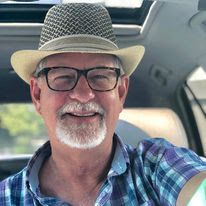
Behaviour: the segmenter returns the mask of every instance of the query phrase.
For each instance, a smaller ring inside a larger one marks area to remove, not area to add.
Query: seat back
[[[131,123],[127,121],[120,119],[119,119],[117,123],[117,125],[115,131],[118,136],[122,139],[124,143],[131,145],[135,147],[139,142],[140,141],[146,138],[150,138],[150,136],[144,131],[138,127]]]
[[[176,113],[170,109],[166,108],[159,108],[161,109],[153,108],[132,108],[130,109],[124,109],[120,115],[116,130],[117,134],[120,135],[124,142],[131,144],[135,146],[142,138],[140,136],[144,138],[149,137],[162,137],[164,138],[173,144],[177,146],[184,147],[188,148],[188,142],[186,134],[183,126],[181,121]],[[134,127],[138,127],[135,130]]]

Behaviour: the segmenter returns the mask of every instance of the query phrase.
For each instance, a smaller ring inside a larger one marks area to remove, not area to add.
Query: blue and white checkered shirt
[[[157,206],[175,206],[178,195],[186,182],[192,177],[202,171],[206,171],[206,162],[202,161],[195,153],[187,149],[175,147],[163,139],[149,139],[141,141],[136,148],[126,145],[115,135],[117,141],[117,145],[111,167],[106,179],[101,188],[95,203],[95,206]],[[31,206],[35,205],[52,206],[67,206],[71,204],[63,202],[59,199],[42,195],[39,189],[38,172],[43,162],[51,153],[50,143],[48,142],[38,150],[29,163],[22,171],[8,178],[0,183],[0,206]]]

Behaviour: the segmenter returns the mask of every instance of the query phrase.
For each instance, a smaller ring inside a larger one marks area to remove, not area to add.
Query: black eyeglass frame
[[[119,68],[111,67],[104,67],[106,69],[115,71],[116,75],[116,82],[114,86],[110,89],[106,90],[102,90],[94,89],[91,87],[87,78],[87,75],[89,71],[99,69],[101,68],[102,69],[103,67],[96,67],[83,70],[80,70],[76,68],[70,67],[66,67],[60,66],[62,67],[57,66],[59,67],[46,67],[41,70],[36,76],[38,78],[43,74],[46,78],[47,85],[50,89],[54,91],[63,92],[70,91],[75,88],[78,82],[80,77],[83,75],[87,81],[87,83],[92,90],[100,92],[105,92],[110,91],[116,88],[118,82],[118,78],[121,76],[121,72]],[[76,82],[72,88],[70,89],[60,90],[52,88],[49,83],[48,76],[49,71],[54,69],[58,69],[60,68],[71,69],[77,72],[77,77]]]

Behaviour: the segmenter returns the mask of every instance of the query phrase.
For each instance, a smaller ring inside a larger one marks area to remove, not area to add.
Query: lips
[[[104,109],[98,104],[94,102],[82,103],[77,102],[73,102],[66,105],[65,105],[59,110],[58,115],[59,117],[64,118],[69,117],[76,121],[78,120],[79,121],[87,119],[88,120],[96,120],[96,117],[98,117],[102,118],[104,115]]]
[[[75,117],[92,117],[96,115],[97,115],[99,114],[95,112],[87,113],[78,113],[72,112],[74,113],[67,113],[67,114],[72,116]]]

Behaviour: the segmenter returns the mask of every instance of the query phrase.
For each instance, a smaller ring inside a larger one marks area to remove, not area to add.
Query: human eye
[[[48,76],[48,80],[50,87],[54,88],[52,89],[62,90],[67,89],[74,86],[77,76],[74,70],[70,69],[64,69],[58,68],[60,69],[55,69],[55,70],[50,72]]]
[[[104,74],[96,74],[92,76],[91,75],[90,79],[97,80],[107,80],[108,78],[109,77]]]
[[[50,80],[54,82],[65,82],[63,81],[69,82],[74,80],[76,75],[75,74],[73,70],[67,69],[63,69],[59,68],[57,69],[56,69],[50,72],[49,75]]]
[[[55,80],[54,78],[52,84],[55,89],[61,90],[68,89],[74,86],[76,82],[76,79],[74,75],[65,74],[63,75],[59,75],[55,77]]]
[[[116,72],[112,69],[93,69],[92,71],[91,69],[89,73],[88,71],[87,79],[90,86],[91,87],[96,90],[103,91],[112,89],[115,86],[116,82]]]
[[[72,75],[70,75],[66,74],[68,75],[63,75],[55,76],[53,80],[54,81],[65,81],[69,82],[74,80],[76,78]]]
[[[106,69],[95,69],[97,70],[93,70],[89,73],[88,77],[89,75],[90,80],[95,81],[109,81],[110,79],[113,75],[113,71]]]

